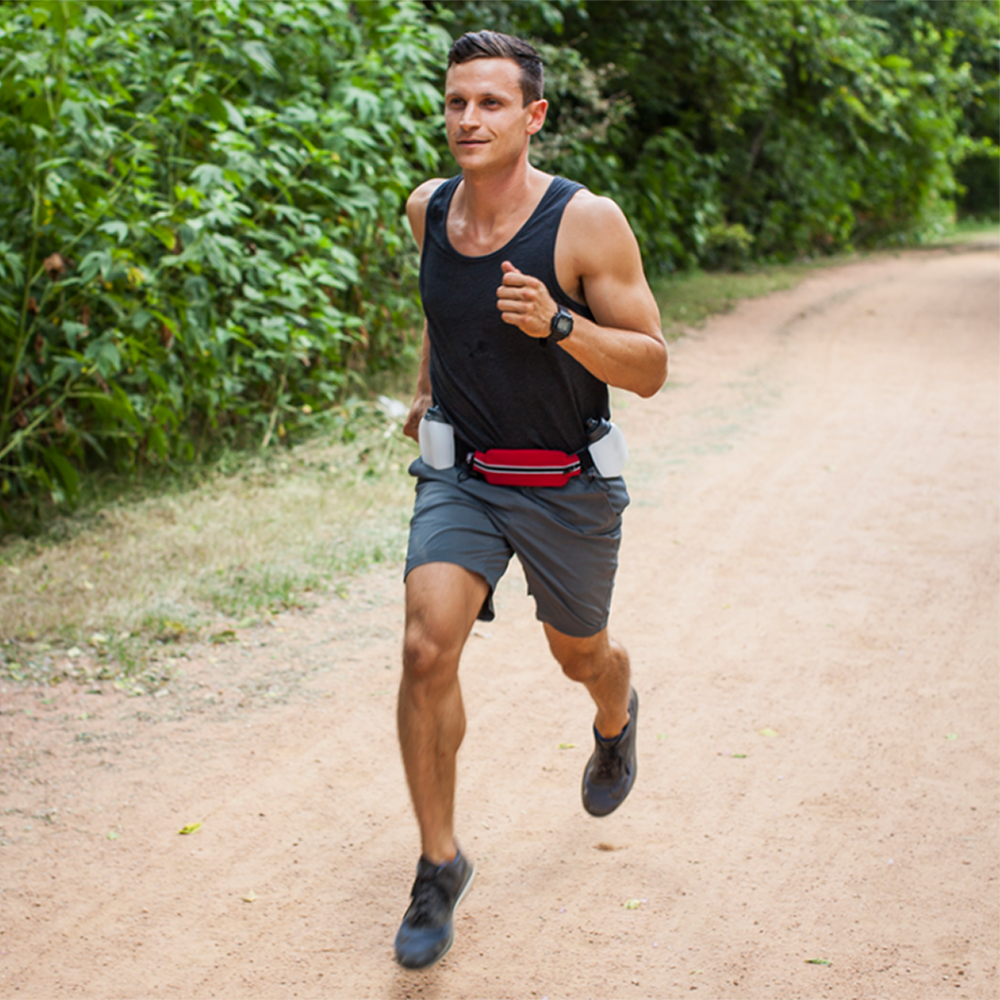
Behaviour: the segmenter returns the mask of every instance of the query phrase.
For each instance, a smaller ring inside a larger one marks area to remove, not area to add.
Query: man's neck
[[[548,175],[530,165],[526,158],[509,169],[501,172],[494,171],[488,172],[464,171],[459,198],[460,211],[470,224],[488,226],[522,214],[525,206],[536,203],[549,181]]]

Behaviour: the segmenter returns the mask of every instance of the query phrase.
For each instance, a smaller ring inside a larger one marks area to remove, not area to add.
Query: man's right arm
[[[414,399],[403,428],[404,434],[417,441],[419,423],[427,409],[432,405],[433,400],[430,376],[430,347],[427,324],[425,319],[423,330],[421,358]],[[407,202],[406,209],[409,224],[419,250],[422,252],[427,204],[432,194],[444,180],[437,178],[426,182],[413,191]]]
[[[403,434],[415,440],[419,440],[418,433],[419,424],[425,412],[433,403],[432,389],[430,379],[430,346],[426,320],[423,329],[421,356],[414,399],[403,428]]]

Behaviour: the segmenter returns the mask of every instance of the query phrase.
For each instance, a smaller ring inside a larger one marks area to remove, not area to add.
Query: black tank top
[[[420,290],[430,338],[430,374],[434,400],[461,439],[476,448],[541,448],[575,452],[586,445],[585,422],[592,417],[609,417],[607,385],[592,375],[560,346],[530,337],[501,319],[495,290],[502,284],[502,262],[507,259],[522,272],[542,280],[556,302],[591,320],[591,311],[565,294],[556,279],[554,253],[556,238],[565,206],[581,185],[556,176],[527,222],[503,248],[484,256],[470,257],[457,252],[448,240],[446,225],[450,202],[461,179],[459,175],[440,185],[428,201],[420,273]]]

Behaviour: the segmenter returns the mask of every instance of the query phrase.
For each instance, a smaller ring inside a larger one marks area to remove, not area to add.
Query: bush
[[[0,227],[0,365],[3,399],[0,421],[0,489],[6,497],[44,489],[56,499],[73,498],[80,470],[96,460],[124,470],[146,460],[194,459],[210,441],[268,443],[338,398],[351,379],[398,360],[420,318],[413,290],[414,254],[400,211],[409,189],[438,165],[436,85],[445,40],[410,3],[280,2],[92,3],[40,0],[0,7]]]
[[[434,7],[452,32],[492,28],[540,38],[555,101],[585,102],[591,113],[582,135],[601,136],[601,100],[617,115],[604,143],[580,155],[579,143],[567,141],[562,118],[553,120],[544,164],[619,200],[634,225],[649,269],[653,274],[697,266],[726,266],[933,237],[953,215],[961,187],[955,176],[967,157],[970,167],[961,173],[970,210],[988,211],[996,196],[997,90],[996,5],[989,0],[942,3],[930,0],[784,0],[762,3],[715,0],[537,0],[455,0]],[[596,94],[586,73],[602,67]],[[580,87],[573,89],[574,58]]]

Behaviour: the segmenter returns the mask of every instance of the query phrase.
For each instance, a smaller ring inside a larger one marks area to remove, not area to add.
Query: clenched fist
[[[550,324],[558,309],[557,305],[543,282],[536,278],[522,273],[510,261],[504,261],[502,265],[503,273],[503,283],[497,290],[497,305],[504,322],[516,326],[529,336],[537,339],[546,338],[551,332]]]

